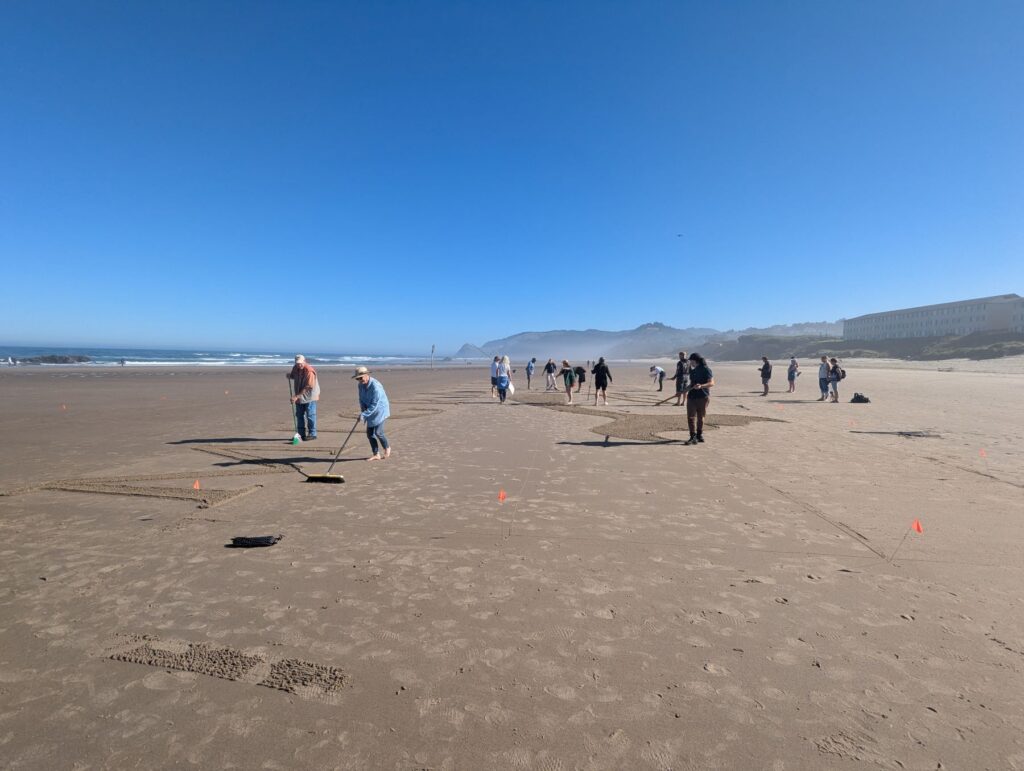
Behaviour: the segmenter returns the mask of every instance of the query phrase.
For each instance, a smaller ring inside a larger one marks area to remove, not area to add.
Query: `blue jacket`
[[[382,385],[375,379],[371,377],[366,385],[359,383],[358,387],[361,416],[368,427],[380,426],[390,415],[390,407],[388,398]]]

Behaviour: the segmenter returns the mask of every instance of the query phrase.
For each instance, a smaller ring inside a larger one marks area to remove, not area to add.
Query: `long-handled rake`
[[[338,484],[345,482],[343,475],[335,475],[330,473],[353,434],[360,421],[358,416],[353,426],[343,443],[334,457],[331,464],[326,473],[322,474],[315,474],[307,475],[305,482],[314,482]]]

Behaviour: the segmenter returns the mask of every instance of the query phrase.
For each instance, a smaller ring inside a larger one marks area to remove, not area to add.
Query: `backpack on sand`
[[[862,393],[854,393],[850,403],[870,403],[870,399]]]

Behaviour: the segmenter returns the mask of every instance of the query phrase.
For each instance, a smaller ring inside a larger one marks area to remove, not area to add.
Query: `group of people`
[[[573,392],[579,394],[587,378],[588,371],[586,367],[578,365],[574,366],[567,360],[563,359],[560,369],[553,359],[549,359],[543,368],[546,380],[545,391],[558,391],[557,379],[561,378],[569,405],[573,403]],[[499,398],[500,402],[504,403],[508,395],[515,392],[511,376],[517,371],[511,368],[510,357],[506,356],[495,356],[491,364],[491,396]],[[588,372],[594,377],[595,405],[602,399],[604,404],[608,405],[607,388],[613,379],[610,370],[602,356]],[[536,368],[537,360],[534,356],[525,366],[527,390],[532,390],[532,381]],[[592,364],[588,360],[587,367]]]
[[[817,401],[830,401],[836,404],[839,400],[839,384],[846,376],[845,371],[835,357],[830,358],[824,355],[820,357],[819,372],[819,385],[821,396]],[[759,368],[763,389],[762,396],[767,396],[773,368],[771,363],[766,356],[762,356],[762,364]],[[788,393],[795,393],[796,387],[796,381],[800,374],[799,364],[794,356],[790,361],[787,369]]]
[[[391,445],[384,431],[385,422],[390,416],[390,404],[383,385],[371,376],[371,372],[367,367],[359,366],[351,378],[358,381],[359,421],[365,424],[367,436],[372,453],[369,461],[385,460],[391,456]],[[294,410],[295,430],[302,442],[317,441],[317,406],[320,396],[320,384],[315,368],[308,363],[303,355],[297,354],[292,369],[285,375],[290,384],[291,402]]]
[[[692,365],[692,357],[688,357],[686,351],[679,351],[674,375],[667,379],[675,381],[676,407],[685,405],[690,387],[690,381]],[[666,373],[664,369],[653,364],[650,368],[650,376],[655,382],[658,391],[662,391],[666,377]]]

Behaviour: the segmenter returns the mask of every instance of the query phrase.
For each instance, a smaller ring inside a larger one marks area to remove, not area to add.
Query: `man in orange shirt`
[[[317,437],[316,420],[317,403],[320,394],[320,390],[316,370],[307,363],[304,356],[300,354],[295,356],[295,364],[286,377],[294,382],[293,395],[290,400],[295,407],[296,421],[296,430],[302,441],[315,441]]]

